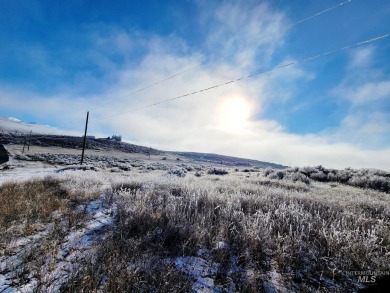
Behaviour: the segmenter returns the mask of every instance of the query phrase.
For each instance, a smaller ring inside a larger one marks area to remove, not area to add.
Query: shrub
[[[349,169],[345,169],[337,172],[335,178],[336,176],[336,181],[340,183],[347,183],[352,177],[352,175]]]
[[[264,170],[264,176],[268,176],[268,175],[273,173],[274,171],[272,168],[268,167],[265,169]]]
[[[328,179],[327,175],[322,172],[323,171],[317,171],[319,172],[315,172],[310,174],[310,178],[316,181],[325,182],[329,181],[328,180]]]
[[[203,171],[197,171],[195,174],[196,177],[200,177],[205,175]]]
[[[299,174],[303,175],[307,177],[316,181],[325,182],[336,182],[353,186],[363,188],[368,188],[384,192],[390,192],[390,173],[381,170],[367,169],[356,170],[349,168],[342,170],[327,169],[322,166],[315,167],[307,167],[299,168]],[[268,177],[272,179],[277,179],[275,173],[271,173]],[[293,169],[288,169],[285,171],[289,174],[295,174]]]
[[[279,179],[278,175],[275,173],[270,173],[268,176],[268,178],[272,180],[276,180]]]
[[[181,168],[176,168],[178,169],[171,169],[167,171],[167,174],[172,175],[174,175],[180,177],[185,177],[187,172],[185,169]]]
[[[278,171],[277,170],[276,175],[278,179],[283,179],[284,178],[284,174],[283,171]]]
[[[301,173],[289,173],[287,177],[288,178],[291,180],[295,182],[300,181],[298,182],[302,182],[308,185],[310,183],[310,179],[306,176]]]
[[[224,175],[228,174],[228,171],[221,169],[214,168],[207,171],[209,172],[206,172],[210,175]]]

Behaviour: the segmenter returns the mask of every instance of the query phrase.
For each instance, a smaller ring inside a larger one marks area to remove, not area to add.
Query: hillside
[[[94,150],[117,150],[126,153],[141,153],[146,154],[150,153],[155,155],[163,153],[158,150],[147,147],[131,144],[123,142],[119,142],[114,140],[102,139],[96,139],[88,138],[86,142],[86,148]],[[81,149],[83,144],[83,137],[69,136],[47,135],[32,135],[30,141],[30,146],[55,147],[60,147],[74,149]],[[0,144],[12,144],[23,145],[26,136],[17,134],[7,133],[0,133]]]
[[[255,160],[234,157],[222,155],[205,153],[189,152],[171,152],[173,153],[190,159],[194,161],[207,163],[218,164],[229,166],[236,166],[259,167],[264,168],[268,167],[276,169],[283,169],[288,167],[283,165],[273,163]]]
[[[201,153],[193,152],[176,152],[159,150],[148,147],[122,142],[100,138],[87,138],[87,142],[86,149],[105,151],[106,150],[114,150],[126,153],[133,153],[157,155],[170,155],[182,157],[192,161],[202,163],[217,164],[228,166],[261,167],[260,168],[270,167],[277,169],[282,169],[287,167],[282,165],[268,162],[234,157],[216,154]],[[53,147],[58,147],[74,149],[81,149],[83,144],[83,137],[79,136],[63,135],[53,135],[53,128],[33,123],[26,123],[13,118],[0,118],[0,144],[10,144],[23,145],[26,137],[28,137],[29,132],[33,131],[30,141],[30,146]]]

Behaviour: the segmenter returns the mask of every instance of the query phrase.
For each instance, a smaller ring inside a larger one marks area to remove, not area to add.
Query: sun
[[[224,99],[218,110],[219,122],[222,128],[229,130],[234,130],[243,129],[247,123],[250,117],[252,108],[249,101],[243,97],[239,96],[229,97]]]

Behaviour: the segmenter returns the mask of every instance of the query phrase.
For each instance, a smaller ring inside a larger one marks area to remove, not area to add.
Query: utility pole
[[[32,129],[30,132],[28,143],[28,152],[29,150],[31,141]]]
[[[149,153],[149,159],[150,161],[151,152],[151,148],[150,146]]]
[[[88,110],[86,118],[85,131],[83,145],[81,160],[80,165],[82,165],[83,164],[84,154],[86,142],[86,137],[88,124],[89,112]]]
[[[24,136],[24,143],[22,153],[23,155],[24,152],[27,140],[26,136]]]

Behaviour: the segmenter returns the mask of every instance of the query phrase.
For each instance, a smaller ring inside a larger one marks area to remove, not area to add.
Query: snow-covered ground
[[[195,292],[234,292],[244,279],[248,286],[257,286],[267,293],[296,291],[299,286],[286,273],[291,262],[304,263],[302,271],[290,272],[303,282],[306,275],[311,277],[304,290],[309,291],[322,286],[325,292],[342,291],[344,285],[349,284],[355,289],[359,286],[342,276],[343,271],[336,266],[348,261],[344,254],[323,255],[317,250],[319,245],[338,247],[346,252],[352,250],[370,253],[370,257],[358,256],[371,265],[387,267],[385,259],[390,259],[385,242],[380,240],[388,233],[390,209],[387,193],[338,184],[320,183],[307,179],[308,183],[290,180],[285,172],[284,179],[271,179],[264,170],[242,171],[230,168],[227,175],[219,176],[207,172],[207,167],[186,164],[182,161],[172,162],[134,159],[124,156],[96,157],[98,161],[82,169],[77,165],[53,165],[44,161],[18,160],[13,152],[10,162],[4,164],[0,170],[0,186],[7,182],[22,182],[32,179],[51,177],[61,182],[61,186],[74,194],[79,194],[85,200],[71,206],[75,213],[82,213],[81,222],[71,226],[60,212],[53,212],[50,223],[34,225],[34,232],[14,239],[0,250],[0,292],[58,292],[71,280],[75,280],[86,268],[87,263],[93,265],[104,240],[109,241],[114,235],[120,210],[124,211],[123,225],[140,216],[129,228],[143,233],[133,240],[131,234],[127,235],[130,245],[142,240],[147,253],[139,255],[140,263],[152,257],[181,273],[191,282],[190,288]],[[188,252],[178,251],[171,254],[153,254],[154,244],[149,247],[147,241],[162,237],[164,226],[158,219],[164,214],[176,226],[179,236],[183,227],[190,229],[201,239],[210,237]],[[241,237],[243,232],[254,246],[232,248],[229,244]],[[261,259],[269,265],[260,268],[252,259],[257,250],[262,250]],[[129,270],[138,271],[137,264],[119,258],[114,261],[124,261]],[[58,239],[52,239],[53,230],[66,227]],[[330,271],[320,272],[316,267],[324,264],[333,266]],[[70,152],[57,157],[59,162],[68,161],[67,155],[75,155]],[[345,283],[339,284],[332,276],[336,271]],[[152,221],[150,230],[141,223],[144,216],[147,221]],[[44,256],[33,254],[45,246]],[[40,157],[49,157],[61,150],[56,150]],[[300,257],[295,249],[306,251]],[[105,271],[100,285],[104,289]],[[110,248],[115,250],[115,241]],[[90,196],[97,192],[97,197]]]
[[[33,249],[43,241],[53,227],[52,223],[48,225],[41,232],[28,236],[15,239],[6,249],[12,253],[0,256],[0,288],[0,292],[36,292],[39,284],[39,292],[59,292],[61,287],[68,282],[71,277],[87,262],[93,261],[97,243],[109,235],[112,223],[113,207],[100,199],[89,202],[86,206],[81,205],[75,208],[85,210],[87,217],[87,221],[79,228],[71,230],[64,238],[64,242],[59,244],[59,248],[55,260],[49,258],[43,261],[41,272],[42,280],[37,280],[36,276],[30,274],[26,277],[23,285],[17,286],[13,285],[15,280],[19,278],[18,274],[23,271],[23,259],[27,251]],[[61,214],[53,215],[53,218],[61,218]]]

